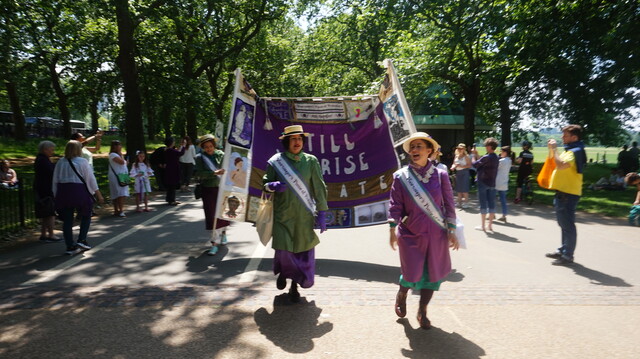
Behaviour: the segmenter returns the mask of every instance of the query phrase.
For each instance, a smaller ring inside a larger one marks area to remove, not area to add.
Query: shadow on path
[[[282,294],[275,297],[273,303],[273,312],[269,313],[266,308],[262,307],[254,313],[254,320],[258,327],[261,334],[275,345],[290,353],[306,353],[312,351],[314,347],[313,338],[319,338],[333,330],[333,323],[327,322],[320,324],[318,320],[322,310],[316,306],[315,301],[307,302],[305,298],[301,298],[301,302],[296,304],[290,302],[287,294]]]
[[[605,286],[626,287],[632,287],[632,285],[626,282],[624,279],[606,274],[599,271],[588,268],[582,265],[577,263],[573,263],[572,265],[567,267],[572,269],[576,274],[586,278],[590,280],[592,284]]]
[[[410,349],[401,349],[402,355],[407,358],[433,358],[440,359],[449,358],[453,359],[464,358],[470,359],[483,357],[486,353],[481,347],[457,333],[449,333],[435,327],[425,330],[419,327],[413,328],[405,317],[396,321],[403,326],[405,334],[409,340]]]

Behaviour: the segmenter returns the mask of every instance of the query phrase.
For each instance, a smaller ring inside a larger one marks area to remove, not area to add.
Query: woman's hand
[[[395,229],[395,227],[390,227],[390,240],[389,242],[392,249],[393,250],[395,251],[397,246],[397,237]]]
[[[449,247],[453,249],[454,250],[458,250],[459,248],[459,243],[455,234],[455,232],[448,232],[448,237]]]
[[[225,169],[221,169],[217,170],[213,172],[214,174],[219,176],[224,174],[225,173]]]
[[[96,191],[95,194],[97,200],[99,204],[103,204],[104,203],[104,199],[100,191]]]

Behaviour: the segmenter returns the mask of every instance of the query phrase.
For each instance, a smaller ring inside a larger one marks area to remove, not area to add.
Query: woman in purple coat
[[[185,142],[184,139],[179,150],[174,148],[175,140],[173,137],[166,137],[165,142],[166,147],[165,156],[166,166],[164,170],[164,183],[166,187],[166,202],[170,205],[176,205],[181,202],[176,201],[176,190],[180,185],[180,172],[179,159],[185,152]]]
[[[403,150],[409,154],[410,164],[394,173],[391,191],[389,215],[390,235],[390,244],[393,250],[399,248],[401,267],[400,286],[396,297],[395,312],[400,317],[406,316],[406,300],[409,289],[420,290],[420,302],[417,318],[422,329],[429,329],[431,325],[427,315],[427,306],[434,292],[438,290],[441,283],[451,270],[450,248],[457,250],[459,245],[455,233],[456,224],[455,203],[447,171],[436,168],[429,157],[440,145],[425,132],[416,132],[403,143]]]

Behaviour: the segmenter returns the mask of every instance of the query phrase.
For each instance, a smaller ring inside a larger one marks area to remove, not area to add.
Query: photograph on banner
[[[218,213],[216,217],[221,219],[233,221],[245,221],[246,213],[246,193],[242,193],[233,191],[221,191],[219,196],[222,196],[222,204],[219,208]]]
[[[384,102],[392,95],[393,91],[393,89],[391,77],[388,72],[385,75],[385,76],[378,95],[380,100],[380,101]],[[389,69],[386,71],[390,71]]]
[[[228,142],[232,144],[246,148],[251,146],[253,119],[255,107],[239,98],[236,98],[234,106],[234,112],[229,133]]]
[[[386,223],[388,218],[388,213],[389,203],[388,199],[380,202],[358,206],[354,208],[355,214],[355,226],[362,226],[375,224]]]
[[[326,221],[327,227],[332,228],[348,228],[353,226],[353,208],[333,208],[326,211]]]
[[[345,101],[344,103],[347,113],[347,120],[351,122],[355,121],[366,120],[370,118],[375,113],[375,109],[379,101],[376,96],[375,98],[364,100],[357,100]],[[378,118],[379,123],[376,128],[383,124]]]
[[[241,147],[234,146],[230,146],[230,150],[228,152],[229,160],[226,168],[227,174],[224,185],[225,189],[229,187],[234,187],[233,190],[246,193],[248,182],[248,175],[251,165],[248,155],[249,150]]]
[[[250,84],[244,77],[243,75],[240,75],[241,80],[240,83],[240,88],[239,90],[241,94],[254,102],[256,101],[257,97],[257,95],[255,91]]]
[[[296,101],[294,104],[294,111],[295,119],[299,121],[320,121],[325,122],[346,120],[346,116],[344,103],[341,101]]]
[[[394,94],[384,102],[384,112],[388,120],[389,128],[394,144],[397,145],[411,134],[411,130],[402,108],[397,94]]]

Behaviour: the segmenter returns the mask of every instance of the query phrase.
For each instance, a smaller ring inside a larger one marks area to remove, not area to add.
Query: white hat
[[[308,137],[309,133],[305,133],[302,126],[300,125],[292,125],[284,128],[284,130],[279,138],[281,140],[288,136],[295,135],[302,135],[306,137]]]
[[[424,132],[414,132],[409,138],[404,141],[402,145],[404,150],[406,153],[410,153],[410,143],[415,140],[420,139],[428,141],[433,145],[433,152],[439,150],[440,146],[431,136]]]

